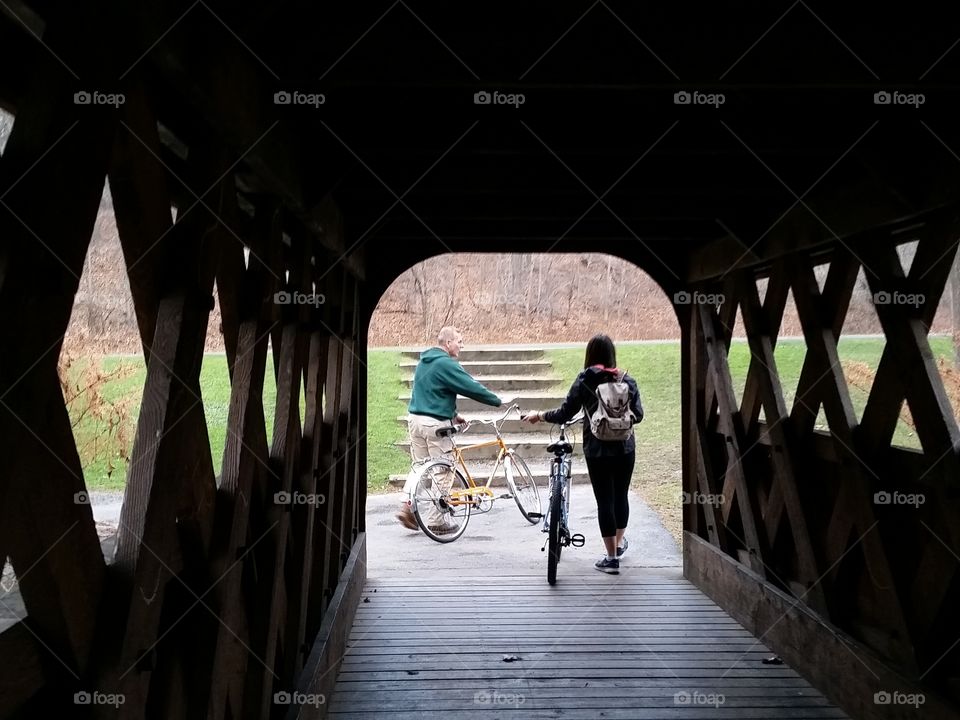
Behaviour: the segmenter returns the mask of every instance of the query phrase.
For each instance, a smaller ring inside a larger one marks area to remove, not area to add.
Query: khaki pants
[[[451,437],[438,437],[435,432],[438,428],[451,426],[450,420],[441,420],[427,416],[411,414],[408,421],[408,428],[412,459],[414,463],[433,457],[445,457],[452,460],[453,441]],[[436,487],[434,492],[438,495],[448,492],[454,477],[453,473],[447,473],[444,477],[434,477]],[[429,508],[426,519],[429,525],[438,525],[443,523],[443,517],[436,508]],[[411,500],[415,489],[415,477],[410,473],[404,487],[404,491]]]

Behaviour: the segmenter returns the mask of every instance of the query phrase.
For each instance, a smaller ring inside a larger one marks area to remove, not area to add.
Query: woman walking
[[[614,344],[608,336],[600,334],[593,337],[587,344],[583,369],[574,381],[562,405],[558,409],[529,413],[523,417],[527,422],[536,423],[542,420],[552,423],[564,423],[574,417],[582,408],[585,412],[583,428],[583,449],[590,479],[598,506],[598,523],[607,554],[594,564],[597,570],[611,574],[619,574],[619,559],[629,546],[624,536],[629,517],[628,491],[635,462],[635,438],[632,427],[624,439],[610,440],[599,440],[591,430],[590,417],[597,411],[599,404],[597,389],[602,384],[621,380],[629,387],[629,409],[633,416],[634,425],[642,420],[643,412],[636,381],[616,368],[616,353]]]

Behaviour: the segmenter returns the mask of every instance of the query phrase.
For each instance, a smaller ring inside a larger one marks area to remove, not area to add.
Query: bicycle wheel
[[[453,542],[462,535],[467,525],[474,499],[465,493],[468,489],[467,481],[463,476],[450,462],[438,460],[426,464],[418,472],[418,480],[413,493],[412,502],[412,510],[419,526],[428,537],[437,542],[444,543]]]
[[[562,549],[560,534],[561,530],[562,512],[563,503],[562,482],[559,478],[554,478],[550,502],[550,514],[548,544],[547,578],[550,585],[556,584],[557,569]]]
[[[536,482],[523,458],[515,454],[512,457],[513,473],[507,473],[507,480],[512,484],[510,488],[519,509],[524,518],[531,524],[536,524],[540,518],[541,510],[541,502]]]

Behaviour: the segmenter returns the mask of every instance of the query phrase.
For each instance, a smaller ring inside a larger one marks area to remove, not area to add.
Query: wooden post
[[[114,566],[123,580],[122,591],[129,604],[125,613],[125,628],[117,664],[109,669],[102,685],[123,693],[127,701],[120,708],[120,716],[133,718],[143,715],[154,669],[167,681],[178,672],[174,666],[158,664],[168,656],[159,652],[161,614],[171,578],[186,567],[194,571],[206,556],[213,517],[214,478],[199,385],[199,378],[207,324],[212,304],[212,284],[221,246],[217,219],[200,202],[189,212],[181,212],[173,228],[164,240],[172,246],[162,256],[172,259],[164,274],[141,411],[128,472],[128,483],[120,519]],[[219,206],[222,189],[222,161],[214,144],[210,156],[198,150],[190,167],[192,185],[207,204]],[[178,707],[183,699],[173,694],[167,696],[171,707]]]
[[[29,618],[26,628],[35,648],[22,657],[42,656],[49,698],[66,699],[69,687],[88,671],[104,575],[104,564],[69,417],[60,388],[57,364],[102,194],[117,119],[112,108],[76,104],[64,68],[45,52],[24,62],[26,91],[18,104],[16,120],[0,164],[0,364],[0,456],[5,460],[0,485],[5,552],[10,555]],[[93,25],[102,19],[97,13],[76,9],[53,19],[44,32],[44,48],[65,57],[81,72],[100,75],[103,56],[87,57]],[[0,657],[0,676],[21,658]]]

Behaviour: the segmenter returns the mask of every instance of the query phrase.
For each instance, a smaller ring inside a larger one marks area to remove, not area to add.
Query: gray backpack
[[[632,435],[635,418],[634,414],[630,408],[630,389],[624,378],[625,373],[621,370],[613,380],[602,383],[596,388],[596,395],[598,402],[597,409],[590,415],[590,425],[591,431],[596,438],[603,441],[622,441],[627,439]]]

